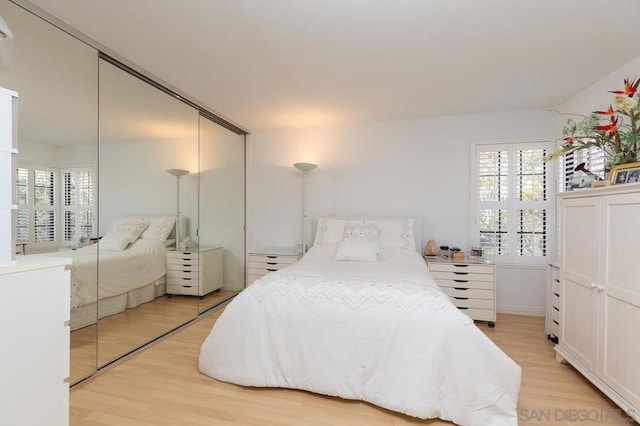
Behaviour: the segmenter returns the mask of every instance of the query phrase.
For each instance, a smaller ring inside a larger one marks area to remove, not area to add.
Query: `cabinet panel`
[[[595,368],[595,357],[597,330],[597,315],[595,293],[594,289],[566,278],[563,282],[563,295],[560,297],[570,303],[563,303],[562,311],[561,326],[562,346],[574,356],[579,359],[581,363],[589,368]]]

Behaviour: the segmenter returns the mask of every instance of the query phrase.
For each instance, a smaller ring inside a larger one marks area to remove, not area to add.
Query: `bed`
[[[472,320],[456,308],[431,278],[424,261],[415,249],[411,219],[342,219],[320,218],[317,223],[314,245],[298,263],[263,277],[239,294],[224,310],[201,347],[199,366],[201,372],[218,380],[246,386],[294,388],[349,399],[361,400],[417,418],[439,418],[463,425],[517,425],[516,406],[522,369],[473,324]]]
[[[166,249],[175,242],[170,237],[175,225],[175,216],[161,217],[124,218],[117,220],[98,243],[70,251],[47,254],[49,255],[72,258],[71,273],[71,310],[70,329],[75,330],[93,324],[99,319],[131,309],[164,295],[166,290]]]

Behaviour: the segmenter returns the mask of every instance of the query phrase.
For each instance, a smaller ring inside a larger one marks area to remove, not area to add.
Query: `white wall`
[[[319,167],[308,175],[308,210],[310,218],[323,215],[412,216],[423,222],[423,241],[434,239],[439,243],[469,249],[470,239],[470,160],[472,143],[480,141],[504,141],[528,139],[553,140],[555,115],[552,111],[531,110],[500,113],[442,117],[366,124],[342,127],[257,131],[251,135],[248,154],[248,250],[272,247],[292,247],[299,243],[301,236],[302,175],[291,164],[301,161],[317,163]],[[498,307],[504,311],[544,315],[546,272],[527,268],[516,274],[498,273]],[[306,235],[311,235],[310,225]]]

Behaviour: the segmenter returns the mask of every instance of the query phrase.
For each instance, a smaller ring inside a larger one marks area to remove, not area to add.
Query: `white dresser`
[[[219,289],[223,286],[223,251],[222,247],[217,246],[215,247],[201,247],[191,251],[185,250],[167,251],[167,289],[166,291],[168,295],[181,295],[202,296]]]
[[[554,347],[560,360],[566,360],[613,401],[637,421],[640,421],[640,305],[640,286],[638,257],[640,253],[640,184],[623,184],[605,187],[559,194],[560,221],[561,225],[559,253],[560,257],[560,342]]]
[[[0,267],[0,317],[3,325],[0,329],[0,340],[2,347],[0,358],[0,374],[3,390],[0,400],[0,423],[4,425],[40,425],[55,426],[68,425],[69,419],[69,368],[70,336],[69,328],[70,308],[70,273],[66,266],[71,264],[70,259],[30,256],[18,257],[16,265]]]
[[[549,273],[547,293],[547,307],[545,328],[548,338],[555,343],[559,343],[560,329],[560,311],[561,307],[560,298],[560,274],[559,263],[554,262],[549,264]]]
[[[275,271],[291,265],[297,262],[301,258],[302,254],[293,250],[279,249],[268,249],[264,250],[257,250],[249,253],[248,274],[248,284],[250,284],[267,273]]]
[[[432,260],[428,258],[427,262],[432,276],[436,282],[452,300],[455,305],[470,317],[475,320],[488,321],[489,327],[494,327],[496,319],[496,293],[495,264],[475,263],[468,261],[454,261],[443,259]]]

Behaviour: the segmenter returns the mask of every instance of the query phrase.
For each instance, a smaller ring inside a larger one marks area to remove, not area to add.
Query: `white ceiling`
[[[554,107],[617,68],[640,55],[640,0],[221,0],[101,0],[31,0],[40,7],[248,130],[332,125],[520,109]]]

